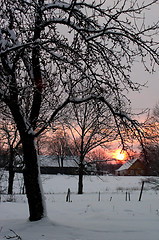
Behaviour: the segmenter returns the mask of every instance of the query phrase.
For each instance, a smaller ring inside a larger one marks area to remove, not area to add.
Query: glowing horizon
[[[118,150],[115,150],[114,154],[114,158],[119,161],[125,161],[127,156],[125,155],[127,155],[125,151],[121,149],[116,149]]]

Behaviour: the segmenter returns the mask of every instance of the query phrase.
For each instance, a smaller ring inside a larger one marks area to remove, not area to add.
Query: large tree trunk
[[[30,218],[29,216],[30,221],[36,221],[42,219],[45,215],[45,207],[42,186],[40,182],[40,170],[38,164],[38,158],[34,140],[34,132],[31,132],[31,128],[30,130],[27,129],[27,125],[23,117],[19,108],[18,104],[11,104],[9,103],[10,108],[13,115],[18,128],[22,144],[23,150],[24,163],[25,165],[23,174],[24,176],[24,183],[29,206]]]
[[[40,170],[38,164],[38,158],[35,146],[34,140],[34,136],[30,135],[27,132],[22,139],[24,158],[24,160],[25,166],[23,174],[24,174],[24,182],[26,190],[26,193],[28,200],[29,209],[30,213],[30,218],[29,216],[30,221],[36,221],[42,219],[45,215],[45,205],[43,195],[42,186],[40,182]]]
[[[8,186],[8,194],[13,194],[13,186],[15,171],[14,173],[13,167],[11,170],[9,167],[9,173]]]
[[[25,122],[20,110],[19,111],[18,105],[10,104],[10,108],[13,115],[18,128],[22,144],[23,150],[24,163],[25,165],[23,173],[24,177],[24,183],[29,206],[30,218],[29,216],[30,221],[36,221],[42,219],[45,215],[46,214],[45,210],[45,206],[43,194],[42,187],[40,180],[40,170],[38,164],[38,158],[34,140],[34,133],[30,131],[26,128],[26,122]]]
[[[8,194],[13,194],[13,187],[14,177],[15,173],[13,165],[14,159],[14,153],[13,148],[10,148],[10,152],[9,167],[9,172],[8,187]]]
[[[83,194],[83,182],[84,168],[83,161],[82,161],[79,166],[79,175],[78,190],[78,194]]]

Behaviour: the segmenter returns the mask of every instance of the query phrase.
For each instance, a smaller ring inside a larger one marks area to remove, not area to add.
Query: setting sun
[[[125,160],[125,152],[123,150],[119,149],[118,150],[117,149],[115,153],[115,157],[117,160],[121,160],[121,161]]]

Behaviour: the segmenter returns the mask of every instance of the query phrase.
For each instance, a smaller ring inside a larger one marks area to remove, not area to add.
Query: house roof
[[[59,158],[56,156],[49,156],[45,155],[41,155],[39,156],[40,166],[43,167],[60,167],[62,165],[61,160],[61,158]],[[63,160],[63,167],[78,167],[79,159],[79,157],[75,156],[65,156]]]
[[[120,171],[129,169],[138,159],[131,159],[129,160],[118,169],[115,171]]]

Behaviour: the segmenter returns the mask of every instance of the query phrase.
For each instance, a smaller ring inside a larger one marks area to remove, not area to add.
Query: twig
[[[10,229],[10,231],[15,235],[13,236],[8,236],[10,235],[4,237],[7,239],[11,239],[22,240],[22,238],[14,231]]]

